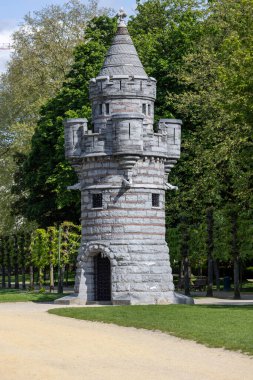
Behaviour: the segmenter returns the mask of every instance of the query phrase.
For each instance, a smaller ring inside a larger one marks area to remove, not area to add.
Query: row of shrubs
[[[46,277],[49,277],[49,282],[50,290],[53,290],[55,285],[55,271],[57,268],[58,276],[58,291],[62,293],[64,274],[66,269],[74,268],[78,249],[80,244],[81,236],[81,227],[70,222],[63,222],[59,227],[53,226],[43,229],[37,229],[31,233],[20,232],[20,233],[2,236],[0,238],[0,271],[2,279],[1,283],[3,288],[8,287],[12,287],[12,275],[14,275],[14,287],[19,289],[21,280],[21,286],[24,290],[27,286],[26,282],[28,274],[29,280],[29,288],[34,289],[34,274],[37,273],[39,288],[42,290]]]

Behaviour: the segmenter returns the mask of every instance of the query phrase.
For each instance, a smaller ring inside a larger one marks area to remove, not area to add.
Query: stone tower
[[[65,155],[77,172],[79,183],[71,188],[81,190],[81,207],[82,241],[78,257],[75,287],[76,301],[82,303],[97,301],[110,301],[114,304],[159,304],[175,302],[174,289],[167,245],[165,241],[165,191],[174,187],[167,183],[167,175],[180,156],[180,143],[181,121],[172,119],[160,119],[157,132],[153,130],[154,116],[154,104],[156,96],[156,80],[145,73],[124,21],[124,12],[120,11],[118,15],[119,19],[117,32],[108,51],[102,68],[97,77],[91,79],[89,91],[92,108],[93,131],[87,129],[87,119],[67,119],[64,124],[65,128]]]

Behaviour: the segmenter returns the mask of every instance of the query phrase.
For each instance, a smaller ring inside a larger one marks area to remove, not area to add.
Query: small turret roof
[[[147,75],[139,58],[138,55],[123,19],[126,15],[122,8],[117,15],[119,19],[118,24],[118,28],[115,36],[113,39],[112,44],[108,51],[102,68],[98,76],[130,75],[147,76]]]

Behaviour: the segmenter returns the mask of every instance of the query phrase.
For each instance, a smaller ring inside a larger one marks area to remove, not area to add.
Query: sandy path
[[[7,380],[18,379],[63,380],[67,379],[76,380],[82,379],[95,380],[136,380],[160,380],[164,379],[168,380],[228,380],[253,380],[253,359],[241,354],[218,349],[210,349],[190,341],[183,340],[164,334],[91,322],[81,321],[49,315],[46,311],[52,305],[45,305],[29,303],[13,303],[11,304],[0,304],[0,380]]]

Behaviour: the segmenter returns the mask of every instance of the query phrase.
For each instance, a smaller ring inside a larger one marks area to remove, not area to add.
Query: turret
[[[83,128],[81,132],[77,134],[74,119],[69,120],[66,125],[67,149],[66,153],[67,157],[86,157],[101,155],[117,155],[152,156],[164,158],[167,173],[175,163],[180,154],[180,135],[181,121],[172,119],[160,119],[157,133],[154,132],[154,104],[156,96],[156,80],[147,75],[141,63],[125,24],[121,22],[107,54],[102,68],[97,77],[90,80],[89,94],[92,105],[92,112],[93,132]],[[80,140],[74,144],[71,129],[72,127],[74,136]],[[124,167],[124,161],[122,156],[121,162]]]
[[[171,169],[175,164],[179,158],[180,157],[181,141],[181,128],[182,122],[181,120],[173,119],[160,119],[158,129],[159,132],[166,135],[167,145],[168,143],[167,152],[167,158],[165,162],[165,173],[169,173]]]
[[[82,150],[82,138],[85,133],[87,133],[87,119],[83,118],[75,118],[71,119],[66,119],[63,124],[64,124],[65,146],[65,154],[66,158],[70,159],[76,157],[80,157]]]
[[[119,19],[117,32],[108,51],[102,68],[97,77],[90,80],[89,93],[92,106],[92,130],[88,130],[86,119],[67,119],[64,124],[65,128],[65,146],[66,156],[76,170],[79,180],[78,184],[69,188],[81,190],[81,207],[82,241],[77,261],[77,269],[75,291],[78,295],[78,303],[101,301],[109,301],[115,304],[161,304],[175,302],[175,298],[168,249],[165,239],[165,190],[176,188],[167,182],[167,174],[180,156],[180,142],[181,120],[161,119],[156,132],[154,130],[154,104],[156,97],[156,80],[145,73],[124,21],[125,13],[121,10],[118,15]]]

